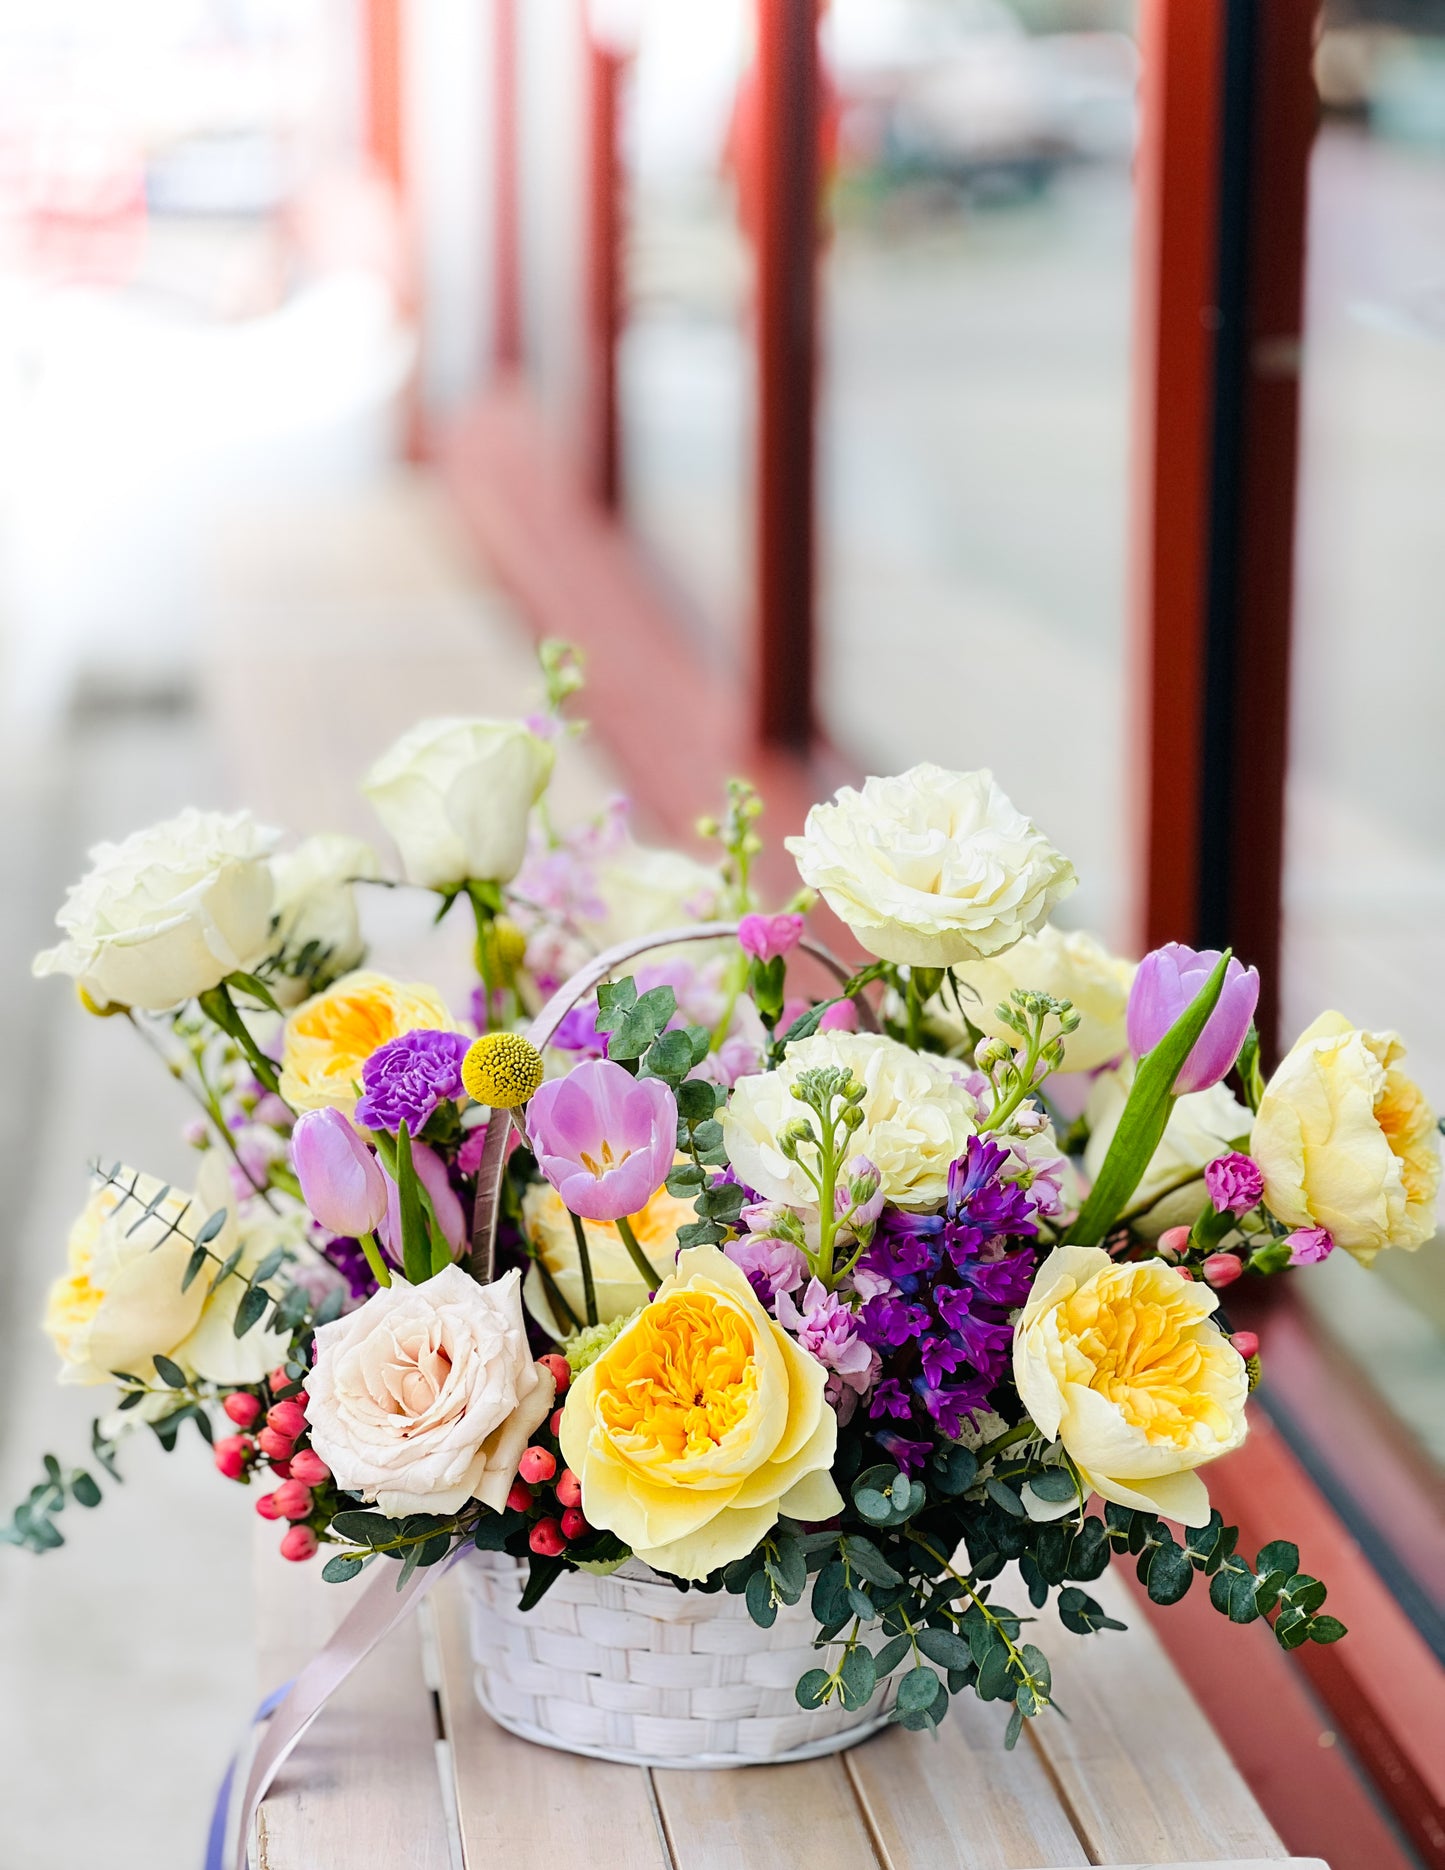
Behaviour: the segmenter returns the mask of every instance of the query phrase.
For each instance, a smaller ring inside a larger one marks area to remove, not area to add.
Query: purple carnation
[[[1240,1217],[1256,1206],[1263,1196],[1264,1178],[1259,1166],[1246,1154],[1232,1150],[1210,1162],[1203,1173],[1208,1197],[1218,1213],[1229,1212]]]
[[[417,1030],[400,1035],[374,1051],[362,1067],[363,1092],[356,1108],[356,1121],[367,1128],[395,1133],[404,1119],[412,1136],[419,1132],[441,1102],[462,1096],[461,1064],[471,1042],[464,1035],[436,1030]]]

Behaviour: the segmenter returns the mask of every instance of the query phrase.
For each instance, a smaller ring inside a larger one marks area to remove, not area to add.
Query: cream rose
[[[1249,1152],[1264,1174],[1264,1199],[1270,1211],[1291,1228],[1326,1228],[1337,1243],[1366,1265],[1386,1246],[1415,1249],[1434,1236],[1441,1167],[1435,1115],[1421,1090],[1401,1067],[1405,1049],[1395,1033],[1362,1031],[1337,1012],[1326,1012],[1301,1036],[1267,1084],[1250,1134]]]
[[[800,1164],[785,1157],[776,1141],[783,1128],[805,1110],[790,1092],[802,1071],[821,1066],[845,1066],[865,1085],[861,1126],[849,1137],[848,1152],[865,1156],[878,1167],[884,1199],[905,1208],[925,1208],[945,1199],[949,1168],[977,1129],[977,1105],[950,1065],[935,1055],[916,1053],[887,1036],[841,1033],[821,1033],[788,1047],[781,1065],[775,1071],[739,1078],[723,1114],[724,1145],[739,1179],[768,1200],[806,1208],[817,1204],[817,1191]]]
[[[224,814],[191,810],[116,844],[101,843],[90,851],[92,870],[70,890],[56,919],[67,939],[34,958],[36,976],[70,974],[94,1002],[156,1011],[169,1009],[218,985],[230,972],[252,969],[269,952],[273,884],[266,858],[280,834],[259,825],[248,812]]]
[[[1208,1197],[1202,1173],[1210,1161],[1241,1145],[1251,1126],[1251,1113],[1220,1082],[1203,1091],[1184,1094],[1175,1099],[1164,1134],[1129,1204],[1131,1223],[1143,1237],[1154,1239],[1171,1226],[1192,1224]],[[1097,1177],[1123,1111],[1132,1082],[1134,1067],[1132,1059],[1118,1070],[1102,1074],[1093,1085],[1084,1116],[1090,1133],[1084,1152],[1084,1169],[1090,1181]]]
[[[397,1279],[350,1314],[317,1329],[316,1362],[306,1381],[312,1446],[333,1471],[338,1486],[376,1503],[384,1514],[453,1513],[473,1497],[501,1512],[529,1438],[551,1411],[555,1386],[550,1372],[533,1361],[526,1343],[517,1270],[484,1287],[454,1264],[415,1288]]]
[[[548,783],[554,758],[551,746],[518,722],[449,718],[422,722],[402,736],[370,769],[361,787],[397,845],[408,881],[431,889],[453,888],[467,881],[508,882],[516,873],[524,858],[529,814]]]
[[[1048,1440],[1060,1440],[1088,1487],[1109,1502],[1163,1514],[1188,1526],[1204,1525],[1210,1513],[1207,1491],[1193,1470],[1238,1446],[1244,1440],[1248,1377],[1244,1362],[1212,1320],[1218,1295],[1159,1260],[1117,1263],[1101,1248],[1062,1246],[1043,1262],[1015,1326],[1013,1368],[1018,1393],[1034,1424]]]
[[[282,1005],[289,1005],[360,965],[365,953],[352,878],[375,878],[380,873],[376,853],[363,839],[339,834],[319,834],[270,859],[274,886],[272,947],[280,956],[281,970],[271,985]]]
[[[962,996],[967,1019],[986,1035],[1016,1041],[1016,1036],[996,1015],[1015,989],[1029,989],[1070,1001],[1080,1016],[1080,1027],[1064,1041],[1063,1072],[1089,1072],[1128,1054],[1125,1020],[1129,990],[1137,965],[1109,952],[1091,933],[1061,930],[1050,922],[994,958],[965,962],[955,969],[961,984],[978,997]],[[951,1044],[963,1043],[967,1033],[951,992],[947,989],[928,1003],[926,1015],[930,1028]],[[1049,1022],[1049,1036],[1057,1031],[1057,1022]]]
[[[784,1514],[807,1522],[830,1518],[843,1504],[830,1472],[837,1440],[837,1420],[824,1395],[827,1371],[764,1312],[744,1274],[713,1246],[685,1250],[655,1298],[573,1383],[566,1396],[560,1435],[564,1458],[581,1483],[583,1513],[592,1524],[609,1529],[645,1563],[676,1576],[697,1580],[750,1551]]]
[[[896,778],[868,778],[861,792],[844,787],[829,804],[815,805],[808,814],[803,835],[784,840],[804,881],[816,889],[872,955],[898,963],[937,969],[996,954],[1039,927],[1077,882],[1072,866],[1011,803],[987,771],[957,774],[924,762]]]
[[[530,1183],[522,1201],[522,1230],[562,1297],[579,1321],[585,1322],[585,1294],[572,1217],[555,1190],[546,1183]],[[625,1316],[645,1303],[653,1286],[644,1283],[613,1224],[587,1220],[583,1223],[591,1267],[599,1324]],[[628,1217],[643,1254],[661,1277],[673,1271],[676,1258],[678,1229],[697,1220],[694,1204],[659,1189],[641,1212]],[[538,1263],[534,1262],[527,1271],[523,1299],[529,1313],[554,1339],[561,1340],[571,1327],[555,1318]]]

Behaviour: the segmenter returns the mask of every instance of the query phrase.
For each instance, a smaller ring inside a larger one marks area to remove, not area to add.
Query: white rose
[[[1143,1237],[1154,1239],[1171,1226],[1193,1223],[1207,1199],[1202,1172],[1209,1162],[1239,1144],[1251,1129],[1251,1113],[1220,1082],[1203,1091],[1176,1097],[1164,1135],[1129,1204],[1133,1225]],[[1084,1152],[1085,1172],[1091,1181],[1097,1178],[1126,1102],[1134,1071],[1132,1059],[1117,1071],[1102,1074],[1095,1082],[1084,1114],[1090,1136]]]
[[[100,843],[90,853],[92,869],[69,893],[56,919],[68,939],[35,957],[34,974],[69,973],[95,1003],[162,1011],[218,985],[230,972],[253,969],[269,948],[273,885],[266,858],[280,834],[259,825],[248,812],[228,814],[191,810],[116,844]]]
[[[408,881],[432,889],[452,888],[468,881],[506,882],[514,876],[524,859],[529,812],[546,787],[553,766],[553,748],[518,722],[448,718],[424,721],[404,734],[371,768],[361,786],[398,848]]]
[[[837,1032],[819,1034],[788,1047],[780,1068],[737,1080],[723,1116],[724,1145],[739,1179],[769,1201],[805,1208],[817,1205],[817,1191],[800,1164],[786,1158],[776,1142],[785,1125],[806,1112],[790,1091],[802,1071],[821,1066],[846,1066],[865,1085],[862,1125],[847,1140],[847,1155],[863,1155],[878,1167],[884,1199],[906,1208],[924,1209],[945,1199],[950,1164],[965,1153],[968,1139],[978,1130],[976,1101],[945,1061],[933,1055],[916,1053],[886,1036]]]
[[[978,996],[975,1002],[965,990],[962,999],[967,1018],[988,1037],[1017,1038],[997,1016],[996,1009],[1017,989],[1030,989],[1071,1001],[1082,1018],[1076,1031],[1064,1040],[1063,1072],[1089,1072],[1128,1054],[1125,1020],[1129,991],[1137,964],[1110,953],[1091,933],[1062,930],[1050,923],[993,958],[966,962],[956,969],[960,982]],[[962,1042],[967,1034],[949,989],[930,1001],[926,1014],[930,1027],[950,1043]],[[1057,1022],[1049,1021],[1049,1036],[1057,1030]]]
[[[530,1437],[552,1410],[555,1386],[550,1372],[532,1361],[523,1325],[518,1270],[485,1287],[453,1264],[418,1287],[396,1280],[350,1314],[317,1329],[316,1362],[306,1381],[312,1446],[331,1468],[339,1487],[376,1503],[384,1514],[452,1513],[474,1497],[501,1511]]]
[[[831,803],[812,807],[802,836],[784,840],[805,883],[816,888],[869,952],[884,960],[936,969],[999,953],[1040,926],[1077,881],[1072,866],[1010,802],[987,770],[957,775],[926,762],[895,778],[868,778],[861,792],[845,786]]]
[[[673,928],[714,914],[722,887],[718,872],[681,852],[644,846],[628,839],[598,863],[595,874],[596,891],[606,910],[603,920],[586,924],[600,947]]]
[[[365,956],[353,878],[375,878],[380,871],[375,851],[362,839],[340,834],[319,834],[270,859],[274,888],[273,915],[275,923],[273,947],[282,956],[282,972],[271,985],[283,1005],[293,1004],[338,977],[359,967]],[[311,951],[303,973],[297,970],[308,947]]]

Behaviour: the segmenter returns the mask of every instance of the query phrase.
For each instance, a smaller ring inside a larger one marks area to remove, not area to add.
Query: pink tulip
[[[467,1237],[466,1220],[459,1200],[451,1186],[446,1166],[442,1159],[429,1145],[412,1140],[412,1160],[417,1179],[428,1195],[443,1235],[454,1253],[461,1252]],[[392,1178],[384,1172],[387,1198],[386,1214],[380,1229],[382,1241],[398,1265],[402,1258],[402,1240],[399,1193]]]
[[[530,1101],[526,1116],[527,1133],[542,1173],[572,1212],[586,1219],[612,1221],[641,1211],[669,1175],[676,1148],[677,1105],[673,1092],[661,1078],[636,1079],[616,1062],[601,1059],[584,1062],[563,1078],[545,1082]]]
[[[297,1120],[291,1143],[292,1159],[307,1205],[319,1223],[334,1235],[358,1238],[375,1230],[386,1214],[387,1187],[380,1164],[344,1115],[330,1107],[303,1113]]]
[[[1169,943],[1145,956],[1139,967],[1128,999],[1126,1035],[1134,1056],[1142,1057],[1155,1047],[1199,994],[1220,957],[1218,951],[1196,951],[1180,943]],[[1205,1090],[1223,1079],[1236,1061],[1252,1020],[1259,993],[1258,971],[1230,958],[1221,995],[1196,1044],[1181,1067],[1173,1088],[1176,1095]]]
[[[791,913],[769,915],[753,912],[742,917],[738,929],[738,942],[745,952],[764,964],[787,954],[797,947],[803,936],[804,920],[801,914]]]

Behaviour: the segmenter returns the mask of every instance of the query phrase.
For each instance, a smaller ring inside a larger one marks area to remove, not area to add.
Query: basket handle
[[[525,1036],[540,1053],[549,1045],[565,1017],[579,1001],[623,965],[657,949],[692,942],[737,937],[738,922],[716,921],[631,939],[611,947],[585,965],[557,990],[531,1022]],[[514,1112],[493,1110],[489,1117],[478,1177],[472,1228],[471,1263],[473,1274],[482,1283],[489,1283],[494,1276],[495,1242],[506,1153]],[[805,935],[799,946],[820,963],[844,986],[851,977],[850,971],[822,944]],[[872,1010],[860,993],[853,997],[863,1028],[875,1032],[879,1029]]]

